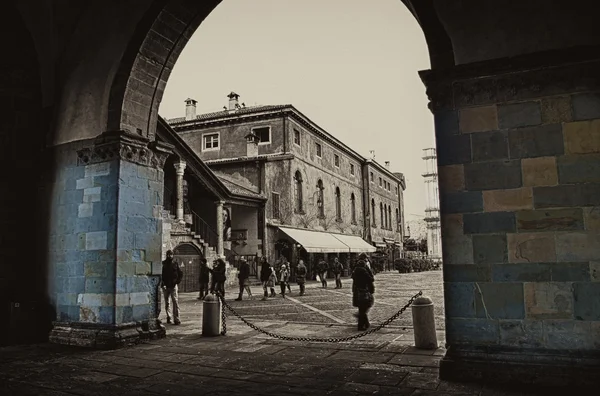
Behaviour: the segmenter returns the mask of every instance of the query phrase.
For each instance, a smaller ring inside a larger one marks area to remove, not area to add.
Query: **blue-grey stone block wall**
[[[151,316],[156,314],[156,278],[151,274],[160,274],[162,241],[162,218],[161,214],[163,194],[162,170],[122,161],[119,168],[119,177],[118,181],[119,195],[116,247],[117,260],[116,269],[116,323],[119,324],[149,320]]]
[[[49,290],[57,311],[56,320],[66,322],[74,321],[78,322],[114,324],[115,261],[115,246],[117,203],[116,184],[118,177],[118,163],[112,162],[78,167],[76,151],[87,142],[79,142],[64,145],[56,149],[57,173],[53,186],[50,214],[50,225],[49,263],[50,267]]]
[[[489,346],[528,349],[600,351],[600,99],[600,80],[582,77],[580,81],[557,85],[553,79],[530,81],[536,73],[514,71],[499,75],[488,74],[478,75],[479,70],[473,70],[473,79],[436,76],[424,79],[432,98],[437,140],[443,244],[447,344],[456,350]],[[577,80],[580,76],[576,65],[563,66],[565,75]],[[579,88],[577,92],[567,90],[571,83]]]

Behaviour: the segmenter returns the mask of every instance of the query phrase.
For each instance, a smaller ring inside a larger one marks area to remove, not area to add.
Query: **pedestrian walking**
[[[353,284],[353,306],[358,307],[358,314],[356,315],[358,319],[358,330],[360,331],[368,329],[370,325],[368,317],[368,311],[373,306],[374,300],[374,278],[371,272],[366,267],[365,261],[359,260],[352,274]]]
[[[178,262],[174,258],[174,253],[169,249],[166,254],[166,258],[162,263],[162,269],[161,284],[165,301],[165,309],[167,317],[167,323],[171,324],[172,318],[175,325],[180,325],[178,297],[178,285],[181,281],[183,277],[183,273]],[[171,301],[173,306],[171,312]]]
[[[343,269],[343,265],[339,262],[338,258],[336,257],[332,265],[332,271],[335,277],[336,285],[335,289],[339,289],[342,288],[342,282],[341,277]]]
[[[298,264],[296,274],[296,279],[297,283],[299,286],[300,291],[299,295],[301,296],[305,295],[305,284],[307,272],[307,269],[305,265],[303,260],[301,259]]]
[[[265,256],[262,256],[260,262],[261,260],[261,267],[260,278],[263,289],[264,295],[262,299],[264,302],[269,297],[268,288],[270,288],[271,292],[271,297],[275,296],[274,283],[274,270],[267,260]]]
[[[199,284],[200,290],[198,299],[203,300],[209,292],[209,282],[210,272],[208,267],[206,258],[202,257],[200,260],[199,277]]]
[[[281,266],[279,278],[281,293],[282,297],[285,298],[286,285],[287,286],[288,285],[289,275],[290,274],[288,268],[285,263],[281,265]]]
[[[321,281],[322,287],[323,288],[327,288],[327,282],[326,277],[327,279],[328,264],[324,260],[320,260],[317,266],[317,269],[318,275]]]
[[[241,301],[245,289],[248,294],[251,299],[252,298],[252,294],[250,289],[249,282],[250,266],[246,260],[242,259],[240,262],[238,277],[239,285],[239,297],[234,301]]]
[[[224,260],[220,258],[214,262],[214,268],[210,269],[209,270],[212,275],[211,284],[211,293],[219,295],[225,296],[224,286],[226,279],[226,265]]]

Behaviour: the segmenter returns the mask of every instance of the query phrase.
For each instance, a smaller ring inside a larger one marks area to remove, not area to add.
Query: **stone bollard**
[[[413,326],[415,342],[415,347],[421,349],[437,349],[438,347],[437,337],[435,325],[434,310],[432,299],[423,296],[416,298],[411,307],[412,311]]]
[[[202,326],[202,336],[217,336],[221,334],[222,320],[222,304],[219,298],[217,296],[208,294],[203,301]]]

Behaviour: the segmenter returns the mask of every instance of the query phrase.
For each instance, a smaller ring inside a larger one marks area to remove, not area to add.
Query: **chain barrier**
[[[413,303],[416,298],[422,296],[422,291],[419,292],[409,299],[409,300],[401,309],[388,319],[376,327],[354,335],[345,337],[318,338],[304,337],[294,337],[281,335],[269,332],[249,322],[238,313],[228,304],[220,293],[217,294],[223,305],[235,316],[248,326],[257,331],[270,337],[282,340],[289,341],[320,342],[336,343],[349,341],[360,338],[378,331],[386,326],[403,314],[406,309]],[[221,335],[225,335],[227,331],[226,328],[226,321],[227,317],[225,309],[222,309],[222,330]]]

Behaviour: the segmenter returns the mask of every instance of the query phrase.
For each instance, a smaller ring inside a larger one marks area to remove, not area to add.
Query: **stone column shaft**
[[[223,244],[224,240],[223,235],[224,231],[223,226],[223,207],[224,201],[218,201],[217,204],[217,217],[216,215],[217,221],[217,254],[220,258],[224,255]]]
[[[180,222],[184,222],[183,194],[183,178],[186,166],[185,161],[178,161],[174,165],[176,172],[176,191],[177,195],[176,200],[176,219]]]

